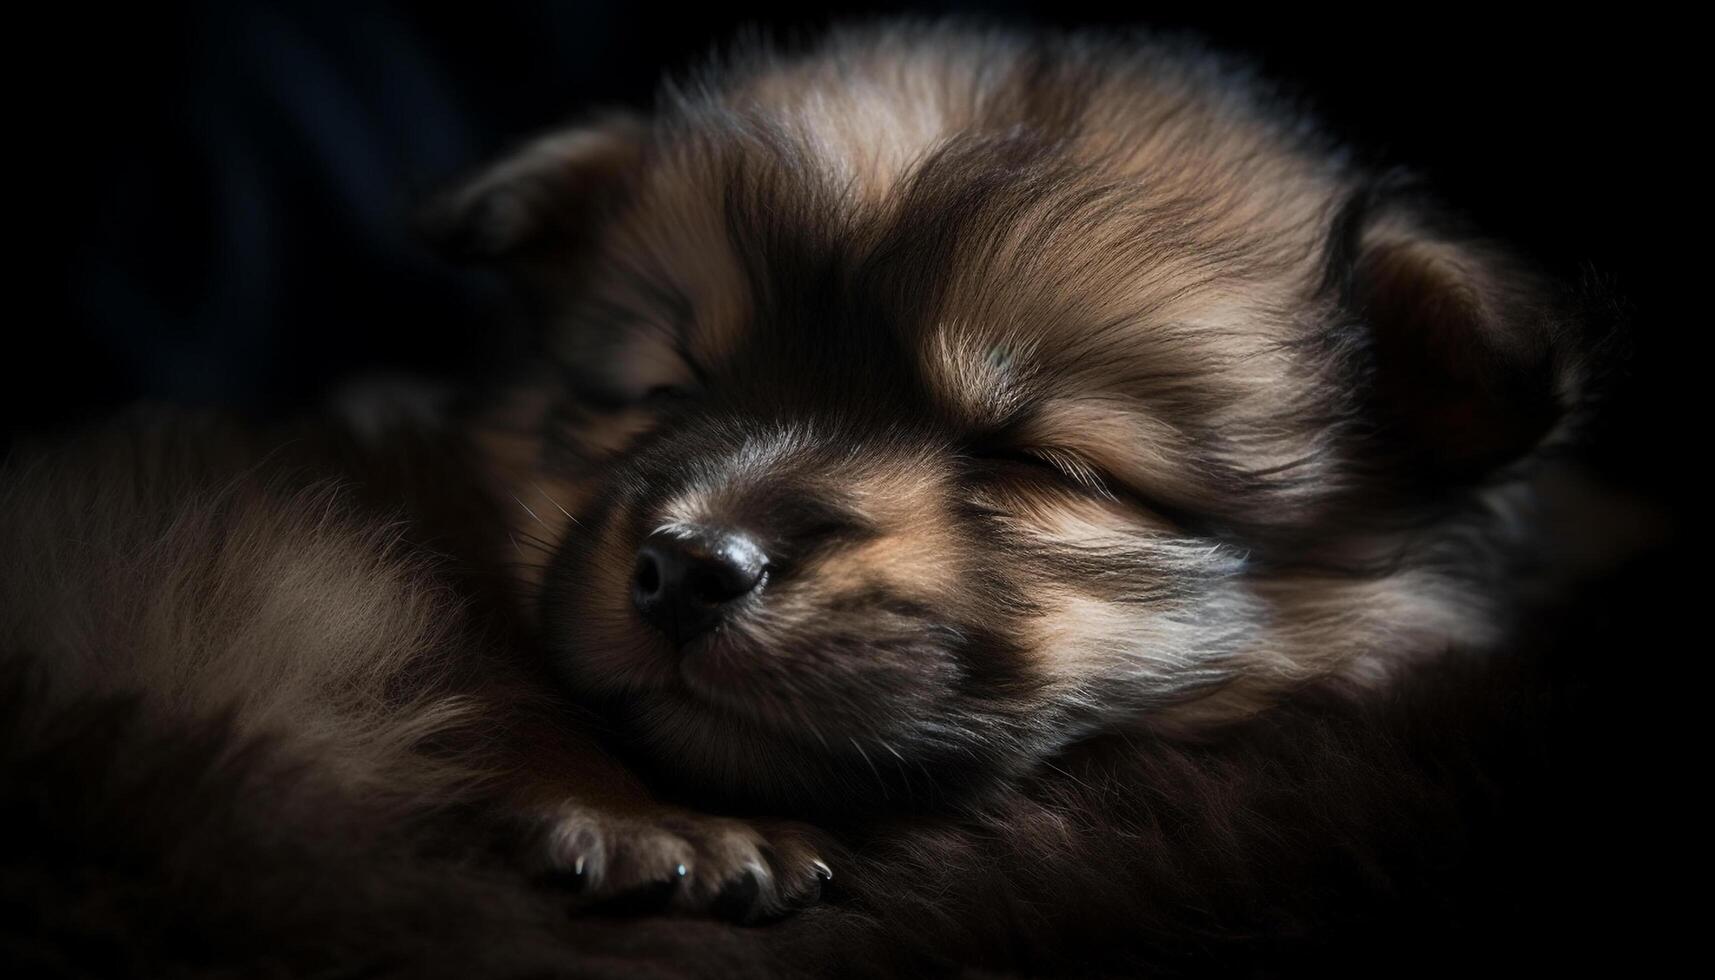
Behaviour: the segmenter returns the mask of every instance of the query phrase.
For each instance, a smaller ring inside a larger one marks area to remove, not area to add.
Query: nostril
[[[661,589],[661,572],[658,561],[651,553],[644,552],[639,557],[634,570],[634,589],[640,597],[654,597]]]

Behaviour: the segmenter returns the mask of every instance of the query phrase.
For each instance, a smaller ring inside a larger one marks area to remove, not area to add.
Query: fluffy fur
[[[465,431],[250,433],[182,416],[143,418],[9,461],[0,488],[0,655],[5,658],[4,746],[6,954],[42,972],[147,974],[888,975],[944,971],[1258,973],[1350,967],[1395,944],[1437,942],[1434,966],[1473,952],[1507,923],[1528,941],[1553,917],[1587,918],[1543,828],[1577,807],[1565,771],[1589,702],[1561,671],[1581,662],[1544,625],[1587,567],[1613,557],[1586,537],[1590,496],[1568,459],[1598,393],[1607,333],[1582,300],[1449,219],[1406,181],[1365,167],[1242,67],[1186,43],[941,29],[849,32],[797,57],[753,50],[667,94],[654,119],[613,117],[537,142],[447,196],[429,221],[458,250],[511,269],[541,311],[544,357]],[[630,608],[634,553],[651,530],[712,522],[742,526],[767,547],[771,578],[754,603],[694,648],[674,649]],[[822,892],[826,905],[751,931],[690,919],[603,916],[658,907],[775,918]],[[821,827],[719,817],[663,802],[814,819]]]
[[[496,455],[521,528],[537,542],[524,573],[542,634],[572,690],[610,712],[658,768],[737,803],[814,814],[909,798],[947,799],[1025,774],[1082,737],[1118,730],[1205,734],[1323,678],[1376,689],[1414,659],[1495,645],[1520,594],[1537,585],[1545,534],[1562,532],[1538,517],[1549,456],[1572,440],[1593,399],[1605,326],[1518,257],[1462,228],[1400,175],[1366,168],[1241,66],[1189,44],[929,29],[848,33],[799,58],[752,51],[669,91],[654,119],[608,119],[534,143],[448,198],[436,218],[446,238],[513,271],[542,311],[546,368],[508,407]],[[770,558],[768,585],[715,632],[682,650],[642,622],[630,600],[637,548],[652,532],[710,526],[742,529]]]

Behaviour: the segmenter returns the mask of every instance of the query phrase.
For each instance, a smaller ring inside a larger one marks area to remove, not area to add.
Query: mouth
[[[815,699],[777,675],[757,668],[774,654],[733,635],[731,629],[695,638],[679,647],[668,694],[683,709],[705,715],[711,722],[737,726],[752,734],[766,734],[772,740],[799,741],[806,731],[819,727],[813,721]]]
[[[588,630],[568,630],[561,668],[583,700],[608,718],[637,763],[657,773],[666,785],[694,787],[739,807],[766,806],[785,812],[848,813],[890,794],[925,800],[947,798],[974,787],[978,771],[970,762],[987,751],[985,738],[1000,717],[969,702],[953,634],[914,617],[887,622],[885,611],[861,617],[862,629],[830,629],[829,617],[841,610],[755,610],[678,645],[603,592],[608,639],[600,642]],[[567,606],[568,624],[592,621]]]
[[[733,740],[766,751],[791,746],[795,751],[812,752],[850,737],[876,737],[879,721],[891,713],[883,709],[863,711],[865,672],[836,666],[840,658],[818,643],[783,650],[747,633],[739,622],[729,622],[720,628],[675,645],[662,635],[647,636],[639,651],[655,664],[644,681],[612,694],[609,704],[646,725],[671,719],[678,739]],[[855,690],[837,686],[841,677]]]
[[[746,677],[746,673],[736,659],[746,655],[734,649],[730,638],[724,629],[718,633],[699,636],[678,645],[675,652],[674,687],[688,700],[718,708],[723,712],[741,715],[753,715],[752,702],[745,694],[758,694],[754,680]]]
[[[887,782],[924,782],[923,768],[946,756],[966,757],[980,724],[935,725],[938,716],[965,718],[972,628],[945,622],[934,610],[888,596],[826,594],[788,573],[793,566],[751,560],[743,543],[704,534],[657,534],[645,532],[640,546],[590,540],[561,560],[543,626],[562,639],[558,668],[582,701],[609,717],[646,763],[672,782],[713,782],[740,800],[778,797],[788,802],[812,792],[824,798],[840,787],[876,787],[878,763],[889,773]],[[718,618],[686,632],[666,628],[691,614],[669,603],[694,601],[708,592],[699,575],[717,560],[742,575],[722,594]]]
[[[554,654],[556,669],[575,697],[613,717],[644,723],[644,729],[670,715],[687,740],[717,736],[717,729],[732,729],[777,740],[793,740],[815,700],[813,679],[799,676],[808,665],[783,656],[743,628],[753,610],[683,640],[645,620],[627,603],[599,599],[599,594],[585,593],[581,600],[560,608],[554,618],[566,625],[548,627],[565,641]]]

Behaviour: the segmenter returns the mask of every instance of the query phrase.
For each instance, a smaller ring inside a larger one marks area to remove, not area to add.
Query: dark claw
[[[812,861],[814,880],[795,904],[800,908],[805,908],[819,903],[829,896],[834,876],[830,867],[823,861],[816,859]]]
[[[806,908],[821,902],[826,887],[833,878],[831,869],[823,862],[819,860],[813,860],[814,881],[796,899],[794,903],[797,908]]]
[[[760,880],[754,871],[746,870],[743,875],[727,884],[711,903],[710,910],[715,916],[735,922],[747,922],[754,916],[756,904],[761,892]]]

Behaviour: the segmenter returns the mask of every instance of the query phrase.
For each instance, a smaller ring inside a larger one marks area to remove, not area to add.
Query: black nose
[[[640,547],[633,575],[633,601],[642,615],[676,643],[683,643],[713,628],[738,600],[752,593],[762,584],[767,566],[766,556],[753,540],[742,534],[722,529],[673,527],[654,532]]]

